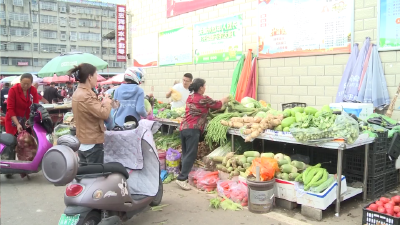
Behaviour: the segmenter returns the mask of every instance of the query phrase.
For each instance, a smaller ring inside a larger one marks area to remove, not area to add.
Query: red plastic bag
[[[274,159],[269,158],[265,157],[260,157],[262,158],[257,158],[253,160],[252,165],[249,169],[250,169],[250,173],[255,176],[256,176],[256,167],[259,166],[260,168],[260,180],[262,181],[266,181],[270,180],[274,178],[275,172],[279,171],[279,167],[277,161]]]
[[[241,204],[243,206],[247,206],[248,204],[248,193],[247,186],[241,182],[237,182],[229,180],[225,180],[227,181],[219,181],[217,185],[218,194],[222,197],[226,197],[237,203]]]
[[[217,182],[219,181],[218,172],[208,172],[206,175],[201,178],[197,180],[197,188],[208,192],[215,190],[217,187]]]

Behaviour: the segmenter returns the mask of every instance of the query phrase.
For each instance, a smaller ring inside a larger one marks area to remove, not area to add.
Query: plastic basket
[[[389,172],[397,169],[395,167],[396,161],[396,159],[389,160],[391,159],[387,158],[386,161],[386,171]]]
[[[388,154],[393,158],[398,158],[398,157],[400,154],[400,134],[398,133],[396,133],[392,136],[394,137],[390,139],[390,143],[388,140]]]
[[[296,107],[305,107],[308,105],[305,103],[294,102],[290,103],[286,103],[282,104],[282,111],[286,109],[290,109]]]
[[[363,212],[362,223],[364,225],[375,225],[379,224],[392,225],[400,225],[400,218],[398,218],[385,214],[369,210],[366,208],[371,204],[375,202],[371,202],[363,208]]]
[[[384,131],[386,132],[376,132],[377,136],[378,135],[375,139],[373,144],[372,145],[371,152],[376,153],[383,152],[387,152],[388,144],[388,131]]]
[[[354,150],[350,150],[345,152],[344,159],[344,170],[349,173],[363,175],[364,173],[365,155],[365,151]],[[386,160],[389,160],[385,152],[381,153],[370,153],[368,156],[368,176],[372,176],[372,177],[381,175],[387,172],[386,168],[387,168]]]
[[[385,178],[385,192],[391,191],[391,190],[395,189],[398,185],[398,171],[396,170],[386,173]]]
[[[381,196],[381,195],[385,193],[385,174],[382,175],[374,177],[368,177],[367,190],[367,197],[370,199],[374,199]],[[363,182],[363,175],[345,173],[346,180],[347,184],[349,184],[355,182]]]
[[[337,151],[331,151],[321,148],[314,148],[314,153],[312,161],[312,165],[314,165],[318,163],[321,163],[323,168],[327,169],[327,171],[331,174],[336,174],[337,172],[337,163],[338,155]]]

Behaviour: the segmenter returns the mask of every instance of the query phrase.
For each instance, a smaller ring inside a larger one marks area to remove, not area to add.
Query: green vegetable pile
[[[158,149],[166,150],[169,148],[177,149],[181,144],[181,140],[178,131],[174,131],[172,135],[161,135],[160,131],[159,133],[158,131],[154,136],[154,138],[157,150]]]
[[[296,178],[295,177],[295,181],[304,183],[304,190],[307,191],[311,190],[309,191],[316,193],[320,193],[327,189],[328,187],[334,183],[335,179],[333,175],[331,177],[325,168],[321,168],[321,164],[318,164],[314,166],[309,166],[302,174],[298,174]]]
[[[158,113],[156,117],[162,119],[175,119],[181,116],[181,115],[172,110],[168,109],[166,109]]]

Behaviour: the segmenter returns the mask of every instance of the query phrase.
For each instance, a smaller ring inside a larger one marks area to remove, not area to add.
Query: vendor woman
[[[182,168],[176,182],[183,190],[190,190],[190,187],[187,182],[189,172],[190,172],[196,159],[197,155],[199,140],[201,134],[204,130],[205,125],[207,121],[207,117],[209,109],[220,109],[224,103],[228,102],[228,96],[218,101],[216,101],[204,95],[206,88],[204,79],[196,78],[189,87],[189,91],[193,93],[188,96],[186,103],[186,110],[185,117],[180,126],[180,136],[182,144]]]

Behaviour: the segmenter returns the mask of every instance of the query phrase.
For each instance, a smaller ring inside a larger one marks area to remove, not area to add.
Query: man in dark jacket
[[[54,101],[57,102],[58,102],[58,99],[62,99],[65,97],[63,97],[59,94],[57,89],[55,88],[55,84],[53,81],[48,88],[44,91],[44,95],[43,96],[49,103]]]
[[[0,98],[1,110],[5,115],[7,110],[7,105],[4,103],[5,99],[5,95],[9,95],[8,94],[10,87],[10,83],[5,83],[4,87],[1,91],[0,94]]]
[[[67,95],[69,95],[69,97],[72,97],[74,91],[73,90],[73,86],[71,82],[66,82],[67,90]]]

